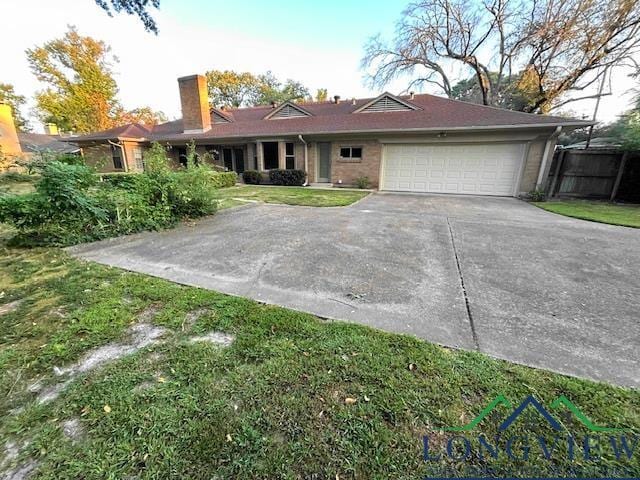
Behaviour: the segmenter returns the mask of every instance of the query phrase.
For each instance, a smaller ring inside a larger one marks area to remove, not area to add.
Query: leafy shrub
[[[97,182],[97,178],[92,170],[82,165],[71,165],[54,161],[46,165],[36,186],[36,192],[28,195],[18,196],[8,195],[0,198],[0,222],[12,223],[18,230],[23,244],[67,244],[101,237],[108,218],[107,212],[90,192]]]
[[[216,188],[235,184],[236,176],[234,172],[222,173],[214,172],[210,167],[189,162],[185,168],[178,171],[170,170],[165,148],[155,143],[145,157],[146,172],[141,174],[96,175],[95,171],[86,165],[75,165],[53,161],[44,166],[41,177],[35,187],[35,193],[20,196],[12,195],[0,195],[0,222],[10,223],[18,229],[18,235],[13,242],[25,245],[66,245],[145,230],[153,230],[170,226],[183,218],[200,216],[215,213],[218,205],[215,195]]]
[[[188,164],[184,172],[173,174],[171,183],[168,192],[168,198],[173,214],[178,217],[197,217],[215,213],[218,204],[213,186],[214,173],[205,166],[193,166],[193,164]]]
[[[234,186],[237,182],[237,174],[234,172],[221,172],[213,171],[210,173],[211,177],[212,186],[215,188],[223,188],[230,187]]]
[[[137,181],[138,173],[110,172],[112,173],[108,173],[100,174],[99,177],[101,181],[111,186],[119,188],[133,188]]]
[[[290,170],[276,169],[274,170],[270,170],[269,174],[270,182],[275,185],[292,186],[303,186],[306,176],[305,172],[302,170]]]
[[[368,189],[371,183],[369,177],[365,176],[361,176],[363,177],[359,177],[355,180],[356,186],[360,189]]]
[[[542,202],[546,201],[546,194],[544,190],[538,189],[537,189],[530,191],[528,194],[529,199],[534,202]]]
[[[262,175],[259,171],[253,170],[245,170],[242,174],[243,179],[244,183],[249,184],[257,185],[261,183],[262,179]]]

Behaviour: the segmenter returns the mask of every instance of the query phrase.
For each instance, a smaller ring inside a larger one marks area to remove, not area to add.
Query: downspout
[[[543,185],[544,177],[547,165],[552,143],[560,134],[562,130],[562,126],[557,126],[555,130],[549,137],[546,142],[542,160],[536,184],[536,189],[540,189]]]
[[[308,147],[307,143],[303,138],[301,134],[299,134],[298,137],[300,141],[304,144],[304,170],[306,175],[305,180],[303,186],[308,186],[309,182],[308,181]]]
[[[106,140],[108,141],[108,143],[121,149],[122,156],[124,169],[125,172],[128,172],[128,163],[125,152],[124,147],[122,144],[113,142],[110,140]]]

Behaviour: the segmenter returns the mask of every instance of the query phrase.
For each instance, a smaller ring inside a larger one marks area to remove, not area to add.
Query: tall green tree
[[[63,38],[52,40],[43,45],[26,51],[30,68],[37,78],[49,86],[35,95],[40,119],[44,122],[54,122],[64,129],[80,132],[87,132],[106,129],[114,125],[114,113],[118,106],[117,96],[118,90],[116,82],[113,77],[112,65],[116,60],[111,54],[110,47],[103,42],[87,36],[80,35],[75,27],[70,26]]]
[[[209,100],[212,106],[239,107],[251,105],[259,87],[260,81],[256,76],[248,72],[238,72],[227,70],[223,71],[217,70],[211,70],[206,73],[209,95]]]
[[[325,88],[321,88],[316,90],[315,100],[318,102],[322,102],[327,101],[328,97],[328,90]]]
[[[148,11],[149,8],[153,7],[157,9],[160,7],[160,0],[95,0],[96,4],[106,11],[109,16],[113,16],[113,12],[119,13],[124,12],[130,15],[136,15],[142,22],[146,30],[157,34],[158,30],[156,22]]]
[[[22,113],[22,109],[27,99],[22,95],[17,94],[14,89],[13,85],[4,83],[0,83],[0,103],[4,103],[11,106],[15,125],[18,131],[29,131],[31,130],[30,126]]]
[[[288,78],[284,83],[280,82],[269,70],[268,72],[258,77],[259,81],[259,87],[253,100],[254,104],[259,105],[269,104],[273,102],[280,103],[287,101],[301,102],[306,100],[310,100],[311,96],[308,89],[300,82]]]
[[[112,68],[117,59],[111,54],[111,48],[102,41],[80,35],[74,26],[70,26],[64,37],[50,41],[41,46],[26,51],[31,70],[41,82],[45,83],[48,87],[36,94],[37,111],[40,120],[45,123],[56,123],[62,130],[73,131],[81,133],[104,130],[118,125],[135,122],[152,124],[167,120],[163,112],[155,112],[149,107],[141,107],[128,111],[123,108],[118,99],[118,87],[113,75]]]
[[[309,90],[300,82],[289,79],[283,83],[270,71],[260,75],[244,72],[210,70],[206,74],[209,92],[209,99],[212,106],[240,107],[270,104],[272,102],[281,103],[288,100],[297,102],[312,99]]]

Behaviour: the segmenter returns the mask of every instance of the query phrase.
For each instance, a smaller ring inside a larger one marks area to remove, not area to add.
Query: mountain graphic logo
[[[544,405],[533,396],[529,394],[499,426],[499,431],[504,431],[515,422],[518,417],[527,409],[534,409],[548,423],[551,428],[558,431],[564,429],[562,423],[555,418]],[[596,432],[606,432],[610,433],[623,431],[626,429],[605,427],[594,424],[582,411],[564,395],[562,395],[554,400],[548,407],[552,410],[557,410],[561,408],[567,408],[588,430]],[[513,408],[512,404],[504,395],[499,395],[469,423],[463,426],[455,427],[447,427],[440,429],[446,431],[463,432],[472,430],[481,423],[484,418],[497,408],[501,406],[509,408]]]

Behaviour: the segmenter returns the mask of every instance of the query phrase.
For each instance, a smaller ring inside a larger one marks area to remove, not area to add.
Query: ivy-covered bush
[[[99,175],[88,166],[52,161],[43,166],[39,180],[35,186],[36,192],[26,195],[0,195],[0,222],[10,223],[19,231],[13,242],[24,245],[67,245],[145,230],[153,230],[169,227],[184,218],[193,218],[214,213],[217,209],[216,188],[235,184],[236,176],[234,172],[220,173],[214,172],[208,166],[189,163],[186,168],[176,171],[170,168],[164,147],[155,143],[145,155],[145,172],[137,174]]]
[[[273,169],[275,170],[270,170],[269,175],[270,181],[273,185],[294,186],[301,186],[304,184],[306,176],[305,172],[302,170],[295,170]]]
[[[257,185],[261,183],[262,181],[262,175],[259,171],[255,170],[245,170],[242,174],[243,180],[245,184],[250,184]]]

